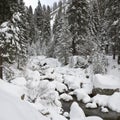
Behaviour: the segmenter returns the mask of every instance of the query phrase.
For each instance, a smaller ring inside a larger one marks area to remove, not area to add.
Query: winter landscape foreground
[[[91,70],[91,65],[87,69],[77,68],[71,68],[69,65],[65,66],[61,66],[61,63],[56,59],[51,58],[47,58],[44,56],[37,56],[35,57],[30,57],[26,65],[23,70],[18,70],[15,63],[14,65],[8,67],[14,72],[13,78],[8,81],[4,80],[0,80],[0,116],[0,120],[70,120],[107,120],[107,117],[103,118],[100,116],[96,116],[96,114],[92,116],[86,116],[86,114],[82,108],[78,105],[83,103],[87,110],[92,109],[97,110],[98,106],[100,108],[99,112],[106,114],[109,114],[109,112],[114,111],[118,117],[114,120],[120,120],[120,91],[119,93],[120,85],[120,66],[118,66],[116,61],[109,56],[108,55],[108,59],[110,63],[108,67],[108,73],[105,75],[100,74],[92,75]],[[95,94],[91,97],[93,89],[98,88],[98,84],[101,89],[117,90],[113,94],[109,95],[99,94]],[[72,104],[69,106],[70,111],[65,111],[62,104],[64,100],[66,104],[70,102]],[[74,66],[76,63],[75,58],[72,62]],[[87,61],[81,61],[85,63]]]
[[[54,2],[52,6],[41,4],[43,0],[39,0],[37,5],[34,10],[32,6],[26,6],[23,0],[0,0],[0,120],[120,120],[120,0],[59,0]],[[34,3],[35,0],[30,1]],[[30,0],[24,0],[29,2]]]

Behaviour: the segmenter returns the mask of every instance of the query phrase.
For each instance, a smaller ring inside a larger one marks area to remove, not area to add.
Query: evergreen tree
[[[68,9],[67,13],[68,15],[68,22],[70,27],[70,31],[71,31],[73,37],[72,38],[72,44],[71,49],[72,47],[72,53],[73,55],[84,54],[81,48],[83,45],[84,47],[85,39],[86,35],[87,37],[87,31],[89,22],[88,9],[88,4],[86,0],[72,0],[72,1],[69,6]]]
[[[34,15],[35,20],[34,18],[35,24],[35,43],[37,50],[36,48],[37,52],[36,50],[37,55],[38,55],[42,54],[41,47],[42,49],[43,37],[43,18],[44,20],[43,15],[43,11],[40,1],[38,1],[38,5],[35,10]]]
[[[27,12],[28,15],[28,19],[29,27],[29,40],[30,38],[29,42],[30,40],[30,45],[33,43],[35,43],[35,26],[34,19],[32,6],[29,6],[28,12],[27,10],[28,14]]]
[[[53,10],[52,8],[53,11],[57,9],[57,2],[54,2],[53,5]]]
[[[70,32],[68,28],[68,24],[67,17],[64,10],[64,13],[62,10],[62,2],[59,2],[59,8],[57,16],[56,14],[55,22],[53,28],[53,33],[54,37],[51,47],[50,51],[51,51],[52,56],[58,58],[60,62],[61,61],[63,64],[67,64],[68,63],[68,59],[70,55],[71,38],[71,36]]]
[[[17,0],[13,0],[15,1],[11,0],[7,1],[8,0],[1,0],[0,5],[0,25],[4,22],[8,20],[10,20],[10,19],[12,16],[13,12],[11,8],[13,7],[11,7],[13,3],[17,3]],[[5,53],[6,51],[7,50],[2,48],[6,46],[3,46],[3,44],[6,45],[4,44],[5,42],[4,40],[3,42],[4,34],[1,33],[3,32],[1,29],[0,34],[0,78],[4,77],[2,75],[3,68],[2,70],[3,65],[2,67],[4,60],[3,55],[4,51]]]
[[[28,38],[28,27],[27,29],[28,24],[27,17],[25,9],[24,2],[22,0],[20,1],[15,0],[17,1],[9,1],[9,9],[11,14],[14,14],[8,19],[4,19],[2,26],[1,24],[0,33],[0,46],[1,55],[0,53],[1,59],[1,64],[6,61],[11,63],[15,60],[17,60],[18,66],[19,69],[22,62],[23,65],[25,59],[26,59]],[[1,70],[1,79],[2,77],[2,68]]]
[[[48,46],[48,44],[51,38],[51,34],[50,21],[50,14],[51,10],[49,6],[46,7],[48,8],[42,7],[44,8],[43,12],[44,10],[44,14],[43,25],[43,32],[42,30],[43,34],[43,43],[41,43],[42,45],[42,50],[45,55],[46,55],[47,50]]]
[[[110,40],[111,40],[113,52],[113,58],[114,60],[116,55],[118,52],[118,62],[120,65],[120,36],[119,38],[120,34],[120,11],[119,7],[120,9],[120,4],[119,0],[113,0],[115,1],[108,0],[108,4],[107,5],[108,7],[106,17],[108,21],[109,25],[108,23],[108,29],[107,27],[108,31]]]

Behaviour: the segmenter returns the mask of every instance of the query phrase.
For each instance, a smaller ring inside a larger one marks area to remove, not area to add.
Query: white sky
[[[33,9],[37,6],[38,0],[24,0],[24,1],[27,6],[31,5],[33,8]],[[58,2],[60,0],[40,0],[41,4],[49,5],[52,6],[55,1]]]

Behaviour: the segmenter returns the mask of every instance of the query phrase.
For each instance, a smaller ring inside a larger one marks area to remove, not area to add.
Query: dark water
[[[86,108],[84,103],[80,102],[77,102],[81,108],[82,108],[85,113],[86,116],[99,116],[105,120],[120,120],[120,113],[119,113],[112,111],[109,110],[109,113],[102,113],[100,109],[100,107],[99,107],[95,109],[90,109]],[[70,107],[73,101],[69,102],[61,101],[63,108],[64,111],[69,112],[70,112]],[[75,99],[74,101],[76,101]]]

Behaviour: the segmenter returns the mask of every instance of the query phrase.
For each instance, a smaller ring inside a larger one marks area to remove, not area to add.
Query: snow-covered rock
[[[119,102],[120,98],[120,92],[117,92],[112,95],[113,96],[101,95],[97,94],[96,96],[91,99],[92,101],[93,102],[99,105],[99,106],[106,107],[107,107],[112,110],[120,113],[120,100]],[[107,112],[107,110],[103,108],[104,109],[102,110]]]
[[[100,95],[98,94],[91,99],[92,101],[92,102],[96,103],[100,106],[107,106],[108,102],[108,100],[110,96],[104,95]]]
[[[94,79],[93,84],[95,88],[108,89],[115,89],[120,88],[120,79],[115,76],[110,75],[106,75],[96,74]]]
[[[119,112],[120,114],[120,92],[117,92],[115,93],[109,98],[108,103],[108,107],[114,111]]]
[[[86,108],[97,108],[97,104],[93,102],[94,103],[88,103],[86,104]]]
[[[61,93],[62,93],[68,90],[66,85],[62,83],[55,81],[54,82],[56,87],[55,87],[58,92]]]
[[[82,110],[76,102],[73,102],[71,106],[70,113],[70,120],[104,120],[102,118],[95,116],[86,117],[83,110]]]
[[[80,83],[81,81],[79,77],[77,77],[69,75],[64,75],[64,83],[70,88],[68,89],[73,89],[73,90],[81,88],[80,87]]]
[[[81,100],[85,103],[91,102],[90,101],[91,99],[87,93],[82,89],[77,89],[73,91],[73,94],[76,95],[78,101],[82,101]]]
[[[109,111],[108,109],[102,106],[101,108],[101,112],[106,113],[110,112]]]
[[[73,100],[72,96],[65,93],[64,93],[60,95],[60,98],[65,101],[69,101]]]
[[[89,116],[91,117],[86,117],[85,120],[104,120],[102,118],[95,116]]]
[[[70,120],[83,120],[85,117],[84,111],[79,107],[78,103],[74,102],[73,102],[70,109]]]

